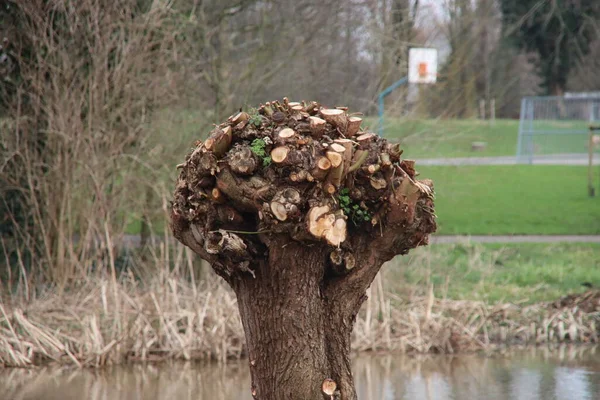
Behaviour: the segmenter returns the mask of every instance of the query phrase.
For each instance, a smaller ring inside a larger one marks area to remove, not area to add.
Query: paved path
[[[520,160],[515,156],[502,156],[498,157],[471,157],[449,158],[416,159],[418,165],[446,166],[469,165],[505,165],[526,164],[530,163],[528,158],[524,157]],[[535,156],[530,164],[536,165],[588,165],[588,156],[584,154],[558,154],[552,155]],[[593,162],[596,165],[600,165],[600,156],[595,155]]]
[[[481,243],[562,243],[566,242],[575,243],[600,243],[600,235],[511,235],[513,236],[506,235],[482,236],[484,235],[466,236],[462,236],[458,235],[454,236],[435,235],[431,237],[430,243],[434,244],[457,243],[464,243],[468,242]]]

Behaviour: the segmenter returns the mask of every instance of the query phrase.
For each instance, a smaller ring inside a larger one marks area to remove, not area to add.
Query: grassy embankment
[[[433,179],[437,188],[436,208],[440,234],[484,235],[539,234],[543,235],[600,234],[600,201],[586,196],[586,167],[574,166],[542,166],[516,165],[510,166],[419,167],[421,176]],[[600,286],[598,274],[600,247],[586,244],[558,245],[528,244],[506,245],[458,246],[436,245],[427,250],[419,249],[416,254],[427,254],[428,268],[414,268],[403,258],[399,259],[407,271],[401,280],[412,284],[422,282],[424,270],[431,272],[431,280],[439,290],[443,279],[449,278],[448,297],[456,299],[478,299],[493,303],[499,301],[548,300],[581,288],[581,282],[589,281]],[[402,121],[387,119],[386,132],[391,136],[401,138],[407,155],[416,159],[435,156],[451,157],[477,155],[493,156],[514,154],[519,121],[499,120],[493,125],[480,121]],[[483,152],[472,153],[469,145],[474,141],[483,141],[489,144]],[[370,118],[367,123],[373,126],[375,121]]]
[[[581,285],[586,282],[600,289],[600,244],[582,243],[544,244],[529,243],[505,245],[501,244],[465,244],[439,244],[415,250],[405,257],[397,257],[388,271],[390,289],[402,294],[420,293],[432,283],[436,297],[448,298],[455,300],[478,300],[490,304],[508,302],[524,304],[531,304],[542,301],[551,301],[570,293],[581,293],[588,289]]]
[[[493,156],[514,155],[518,130],[518,120],[499,120],[491,126],[488,122],[474,120],[462,121],[401,121],[386,118],[386,135],[401,139],[406,155],[417,160],[417,165],[422,177],[432,178],[436,186],[436,211],[439,218],[439,234],[483,235],[520,234],[564,235],[569,234],[600,234],[600,201],[586,195],[586,167],[574,166],[540,166],[520,165],[510,166],[418,167],[418,159],[427,157]],[[407,264],[406,258],[401,258],[399,262],[407,267],[401,280],[410,285],[424,281],[423,271],[429,271],[438,291],[442,279],[449,279],[448,297],[456,299],[479,299],[492,303],[499,301],[548,300],[581,288],[580,283],[587,281],[600,285],[597,269],[600,258],[595,255],[600,251],[598,246],[585,244],[559,245],[527,244],[512,245],[456,246],[436,245],[427,250],[419,249],[416,254],[427,254],[428,268],[415,268]],[[473,141],[487,142],[486,150],[474,153],[470,150]],[[376,119],[367,119],[367,125],[376,127]]]

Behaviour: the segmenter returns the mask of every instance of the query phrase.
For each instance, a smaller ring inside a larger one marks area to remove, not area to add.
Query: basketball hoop
[[[409,51],[409,66],[408,75],[395,82],[381,92],[378,97],[378,113],[379,117],[378,134],[383,137],[384,107],[384,98],[402,85],[407,83],[432,84],[437,81],[438,57],[437,50],[433,48],[411,48]]]
[[[410,83],[428,84],[435,83],[437,79],[437,50],[432,48],[411,48],[409,51],[409,73],[408,78]]]

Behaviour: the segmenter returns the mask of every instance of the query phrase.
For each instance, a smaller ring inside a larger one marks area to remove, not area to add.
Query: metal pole
[[[534,106],[533,101],[530,101],[528,105],[527,110],[529,122],[529,127],[527,144],[528,148],[529,156],[529,164],[533,164],[534,152],[535,152],[534,135],[534,124],[533,126],[534,118]]]
[[[382,92],[378,96],[378,112],[379,116],[378,131],[378,135],[383,138],[383,134],[384,114],[384,96]]]
[[[378,96],[378,107],[379,121],[378,132],[379,136],[383,137],[384,113],[384,98],[394,91],[396,89],[408,81],[408,77],[403,77],[382,91]]]
[[[485,103],[486,103],[485,99],[480,99],[479,106],[479,113],[481,121],[486,119],[486,107]]]
[[[590,125],[589,130],[588,153],[588,193],[590,197],[595,197],[595,191],[593,181],[593,146],[594,148],[593,137],[594,127]]]
[[[526,117],[527,117],[525,113],[526,105],[526,98],[523,98],[521,102],[520,119],[518,135],[517,152],[517,161],[519,162],[522,155],[522,140],[524,128],[524,121]]]

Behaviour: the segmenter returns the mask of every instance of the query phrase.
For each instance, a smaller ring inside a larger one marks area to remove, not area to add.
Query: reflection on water
[[[379,355],[359,356],[354,361],[354,371],[360,400],[469,400],[473,399],[504,400],[600,400],[600,349],[592,347],[562,347],[551,351],[540,348],[491,355],[427,356]],[[32,370],[0,370],[0,399],[21,400],[86,400],[166,400],[231,399],[250,400],[250,376],[245,362],[224,366],[183,363],[113,367],[99,370],[85,370],[48,368]]]

